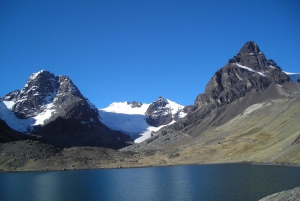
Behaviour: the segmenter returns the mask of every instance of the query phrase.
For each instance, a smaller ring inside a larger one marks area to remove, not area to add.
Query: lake
[[[122,201],[131,200],[185,200],[183,201],[194,200],[214,201],[221,200],[236,200],[241,201],[252,200],[256,200],[279,191],[291,189],[300,185],[300,167],[274,166],[253,165],[245,164],[218,164],[216,165],[196,165],[142,168],[89,170],[71,171],[43,172],[1,173],[0,174],[0,200],[27,200],[36,201],[47,200],[51,201],[60,200],[82,200],[86,201],[99,200],[103,200],[107,201],[114,200]]]

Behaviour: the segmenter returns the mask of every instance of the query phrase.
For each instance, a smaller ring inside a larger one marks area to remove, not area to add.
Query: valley
[[[41,71],[32,75],[22,90],[16,90],[4,96],[0,106],[1,127],[0,134],[0,171],[27,171],[68,170],[110,168],[119,168],[200,164],[227,163],[239,163],[293,165],[300,166],[300,83],[295,82],[298,74],[294,73],[284,73],[274,60],[266,58],[259,48],[256,43],[250,41],[243,46],[236,56],[229,60],[227,64],[218,70],[209,81],[205,88],[205,92],[197,96],[193,105],[183,106],[161,96],[155,101],[149,104],[135,102],[114,102],[106,108],[98,109],[85,97],[84,97],[68,76],[56,76],[47,71]]]

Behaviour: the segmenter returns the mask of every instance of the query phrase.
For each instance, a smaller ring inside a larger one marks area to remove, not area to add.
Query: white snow
[[[139,138],[135,139],[134,142],[136,143],[140,143],[151,137],[151,133],[154,132],[155,132],[162,128],[163,127],[167,126],[167,125],[171,125],[171,124],[175,123],[174,119],[172,122],[166,125],[163,125],[159,127],[157,127],[149,126],[147,129],[147,131],[141,133]]]
[[[46,122],[44,121],[48,119],[56,113],[55,107],[54,107],[53,103],[50,103],[46,105],[45,104],[43,112],[40,113],[36,116],[32,118],[35,119],[35,123],[32,125],[42,125]]]
[[[50,103],[43,106],[43,111],[36,116],[31,118],[25,119],[21,119],[17,118],[13,112],[12,113],[11,109],[15,103],[14,101],[1,101],[0,104],[0,118],[4,120],[11,128],[20,132],[26,133],[33,128],[33,126],[39,125],[43,125],[45,122],[45,120],[49,119],[52,115],[56,113],[55,107],[54,107],[53,103]]]
[[[130,103],[129,105],[127,101],[123,102],[115,102],[111,104],[106,108],[101,109],[101,111],[117,113],[126,114],[137,114],[144,115],[144,114],[148,108],[150,104],[142,104],[142,106],[140,107],[132,108]]]
[[[184,106],[180,105],[179,104],[168,99],[167,100],[168,104],[169,102],[169,106],[171,110],[171,112],[173,116],[177,114],[178,113],[179,113],[179,117],[182,118],[186,116],[186,113],[182,112],[182,108],[183,110]]]
[[[252,69],[248,67],[241,65],[237,63],[235,64],[241,68],[245,69],[249,71],[257,73],[263,76],[266,76],[261,72],[255,71]]]
[[[27,119],[18,119],[14,114],[6,105],[8,101],[0,101],[0,118],[5,121],[8,125],[9,126],[15,130],[20,131],[18,132],[28,133],[28,130],[30,130],[32,125],[34,124],[35,120],[31,118]],[[9,102],[8,106],[10,104]]]
[[[107,108],[99,109],[99,115],[100,121],[113,130],[123,131],[125,134],[129,134],[133,138],[135,143],[139,143],[151,137],[151,132],[154,131],[154,132],[167,125],[165,125],[158,127],[154,127],[149,125],[146,121],[146,117],[145,113],[147,110],[150,104],[143,103],[141,107],[132,108],[130,103],[129,105],[127,101],[123,102],[115,102],[109,105]],[[180,119],[187,115],[181,111],[184,106],[180,105],[179,104],[168,99],[165,100],[169,103],[165,107],[169,107],[171,112],[174,117],[177,113]],[[174,123],[176,121],[172,121],[170,124]]]
[[[35,79],[38,75],[44,71],[45,70],[42,70],[36,73],[33,73],[30,77],[29,79],[31,80]]]
[[[13,105],[14,107],[15,101],[3,101],[3,102],[6,106],[8,109],[12,109]]]

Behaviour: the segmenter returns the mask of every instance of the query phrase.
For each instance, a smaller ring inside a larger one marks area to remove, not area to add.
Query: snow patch
[[[142,104],[141,107],[132,108],[130,104],[129,105],[127,101],[123,102],[115,102],[111,104],[106,108],[100,109],[102,111],[115,113],[126,114],[137,114],[144,115],[150,104]]]
[[[5,104],[7,108],[11,110],[15,103],[15,101],[3,101],[4,105]]]
[[[15,115],[6,105],[7,102],[8,101],[4,101],[2,102],[0,102],[0,119],[4,120],[7,124],[10,127],[15,130],[20,131],[18,132],[29,133],[32,129],[32,125],[34,124],[35,120],[31,118],[27,119],[18,119]]]
[[[52,104],[54,103],[50,103],[50,104],[45,105],[43,111],[37,115],[38,116],[32,117],[36,120],[35,123],[32,125],[42,125],[46,122],[44,121],[48,119],[52,116],[56,113],[57,113],[54,105]]]
[[[140,137],[134,140],[135,143],[140,143],[151,137],[153,131],[154,132],[155,132],[164,127],[172,124],[176,122],[173,120],[172,122],[166,125],[161,125],[163,126],[157,127],[150,126],[146,129],[148,130],[140,134]]]
[[[40,74],[45,71],[43,70],[40,71],[36,73],[34,73],[30,76],[29,80],[33,80],[34,79]]]
[[[181,105],[168,99],[167,100],[167,101],[173,117],[178,114],[178,117],[182,118],[186,116],[187,114],[188,113],[184,113],[183,110],[184,106]]]
[[[241,68],[245,69],[249,71],[257,73],[263,76],[266,76],[261,72],[255,71],[252,69],[248,67],[241,65],[237,63],[235,64]]]

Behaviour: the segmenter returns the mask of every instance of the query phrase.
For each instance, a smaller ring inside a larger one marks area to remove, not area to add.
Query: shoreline
[[[60,172],[67,171],[75,171],[94,170],[105,170],[116,169],[114,170],[121,169],[126,169],[145,168],[168,167],[175,166],[189,166],[216,165],[235,164],[253,165],[258,166],[282,166],[287,167],[300,168],[300,164],[294,164],[288,163],[284,164],[274,163],[262,163],[252,162],[243,161],[239,162],[223,162],[201,163],[181,164],[170,164],[160,165],[162,164],[156,165],[134,166],[122,167],[124,166],[114,167],[107,167],[87,168],[78,168],[70,169],[66,168],[62,169],[53,169],[49,168],[42,170],[25,170],[27,169],[21,170],[10,170],[4,171],[0,170],[0,174],[3,173],[16,173],[35,172],[55,172],[62,171]]]

